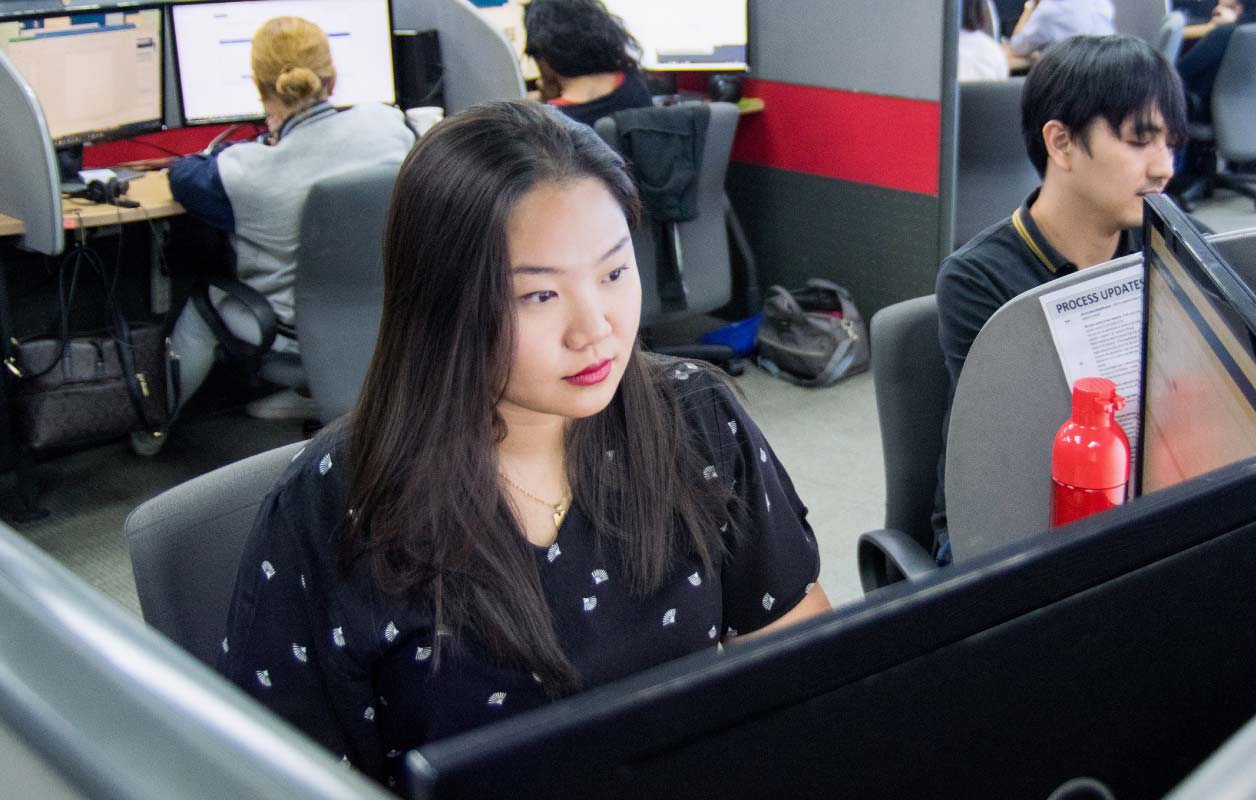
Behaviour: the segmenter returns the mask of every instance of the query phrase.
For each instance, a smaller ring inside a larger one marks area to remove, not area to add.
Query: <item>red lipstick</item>
[[[579,386],[589,386],[597,384],[606,379],[610,374],[612,363],[612,359],[606,359],[592,365],[577,373],[563,378],[566,382]]]

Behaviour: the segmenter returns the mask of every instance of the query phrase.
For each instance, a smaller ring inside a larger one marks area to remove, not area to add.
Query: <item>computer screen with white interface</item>
[[[253,0],[249,2],[221,2],[172,5],[174,39],[184,120],[189,124],[236,121],[262,118],[263,114],[257,89],[252,80],[250,57],[252,36],[267,20],[281,16],[297,16],[317,23],[328,36],[337,78],[330,101],[340,107],[372,102],[392,104],[396,101],[391,40],[391,22],[388,0]]]
[[[610,12],[619,16],[641,45],[641,63],[644,69],[681,71],[696,70],[743,70],[747,68],[747,43],[748,37],[747,0],[603,0]]]
[[[162,120],[162,10],[134,8],[122,10],[67,13],[0,21],[0,47],[32,88],[42,108],[51,135],[58,146],[129,135],[159,128]]]
[[[1256,296],[1206,241],[1189,227],[1186,217],[1158,196],[1159,208],[1147,205],[1144,248],[1146,268],[1142,443],[1139,476],[1139,494],[1162,489],[1256,454]]]

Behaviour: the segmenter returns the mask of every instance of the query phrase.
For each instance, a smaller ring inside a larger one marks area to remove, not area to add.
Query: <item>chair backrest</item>
[[[1039,533],[1047,527],[1050,505],[1050,453],[1052,436],[1070,414],[1070,392],[1038,298],[1042,295],[1141,262],[1141,254],[1134,254],[1061,278],[1019,295],[996,312],[978,335],[968,355],[952,402],[947,443],[945,492],[950,538],[955,561],[967,560],[1008,543]],[[1256,229],[1207,237],[1227,260],[1246,276],[1256,272]]]
[[[43,112],[33,91],[4,53],[0,51],[0,110],[0,141],[4,142],[5,153],[0,160],[0,213],[22,220],[25,232],[18,243],[23,248],[51,255],[59,254],[64,248],[64,237],[59,175],[49,132]]]
[[[993,0],[986,0],[987,14],[987,23],[984,29],[985,32],[997,41],[1000,37],[1000,30],[1001,24],[997,6]]]
[[[476,104],[492,100],[517,99],[525,97],[525,86],[517,56],[504,34],[486,20],[469,0],[439,0],[439,12],[436,16],[443,68],[443,91],[447,117]]]
[[[1252,80],[1256,72],[1256,24],[1240,25],[1231,36],[1215,80],[1211,99],[1214,131],[1218,155],[1228,161],[1247,162],[1256,160],[1256,81]]]
[[[668,305],[659,297],[657,275],[658,255],[653,228],[650,220],[633,234],[633,242],[643,289],[642,324],[694,316],[718,309],[732,299],[732,272],[726,216],[727,202],[724,185],[739,113],[736,104],[716,102],[707,104],[710,114],[702,155],[702,164],[698,179],[697,203],[699,212],[697,219],[666,226],[669,246],[678,249],[681,255],[680,275],[684,296],[684,304]],[[602,138],[619,151],[621,144],[613,119],[609,117],[596,121],[595,129]],[[658,107],[652,112],[662,115],[677,113],[677,107]]]
[[[7,526],[0,525],[0,734],[0,766],[5,774],[3,795],[17,797],[105,797],[137,800],[222,798],[384,798],[382,789],[338,763],[338,759],[300,734],[96,590]],[[195,547],[182,555],[191,572],[199,568]]]
[[[959,85],[959,101],[958,151],[956,173],[954,245],[959,247],[985,228],[1009,216],[1039,183],[1040,179],[1027,156],[1021,131],[1020,106],[1024,78],[1014,78],[1006,81],[966,82]]]
[[[243,549],[260,503],[285,468],[304,445],[299,442],[256,455],[185,482],[140,505],[126,518],[125,529],[143,617],[149,624],[204,663],[214,665],[225,634],[228,610]]]
[[[298,268],[295,289],[295,311],[304,373],[323,422],[329,422],[349,411],[356,403],[376,343],[383,305],[384,284],[382,258],[384,228],[399,164],[336,174],[317,182],[311,189],[302,210],[297,257]]]
[[[1181,50],[1186,22],[1186,15],[1180,11],[1170,11],[1162,20],[1154,46],[1171,64],[1176,62]]]
[[[1171,10],[1169,0],[1114,0],[1113,4],[1115,13],[1114,26],[1117,32],[1136,36],[1153,45],[1156,43],[1158,30],[1162,19]]]
[[[872,370],[886,477],[886,508],[885,527],[907,533],[928,551],[932,548],[931,514],[933,510],[949,380],[939,342],[936,297],[929,295],[904,301],[880,309],[871,319]]]

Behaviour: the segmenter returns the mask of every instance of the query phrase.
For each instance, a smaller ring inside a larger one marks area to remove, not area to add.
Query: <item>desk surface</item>
[[[62,204],[65,230],[73,230],[83,227],[96,227],[179,215],[184,213],[184,208],[171,197],[166,172],[149,172],[130,181],[130,187],[126,198],[141,203],[141,208],[124,208],[77,199],[64,199]],[[0,214],[0,237],[20,235],[25,230],[22,221]]]

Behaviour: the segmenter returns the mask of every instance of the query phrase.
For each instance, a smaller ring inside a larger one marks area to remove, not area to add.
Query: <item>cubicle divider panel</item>
[[[899,300],[930,293],[941,257],[938,244],[941,221],[940,184],[944,4],[921,4],[889,23],[884,4],[875,0],[800,0],[786,5],[752,0],[750,8],[751,72],[742,93],[765,99],[765,111],[742,120],[729,177],[730,197],[749,234],[758,261],[761,283],[795,284],[810,276],[831,278],[850,287],[867,314]]]

